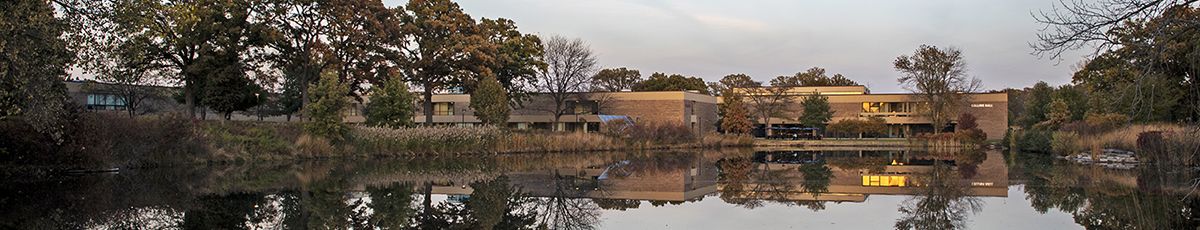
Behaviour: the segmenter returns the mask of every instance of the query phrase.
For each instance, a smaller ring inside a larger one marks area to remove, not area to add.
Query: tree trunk
[[[185,95],[185,106],[187,107],[187,111],[189,115],[188,117],[195,120],[196,116],[195,111],[196,113],[195,102],[194,87],[194,83],[184,86]]]
[[[432,203],[431,199],[432,189],[432,182],[428,181],[424,183],[422,194],[423,196],[422,207],[422,211],[420,216],[418,225],[424,225],[429,222],[432,218]]]
[[[423,97],[424,100],[423,105],[424,110],[423,112],[425,116],[425,126],[433,126],[433,108],[432,95],[433,87],[427,84],[424,88]]]
[[[770,117],[765,117],[764,122],[765,137],[770,138],[773,133],[771,126]]]

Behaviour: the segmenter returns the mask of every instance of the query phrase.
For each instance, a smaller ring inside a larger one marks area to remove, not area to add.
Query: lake
[[[1194,171],[1146,165],[1128,171],[1076,164],[1040,155],[994,151],[939,153],[898,149],[835,148],[831,149],[732,149],[705,151],[632,152],[443,157],[406,159],[352,159],[182,166],[145,169],[128,169],[109,174],[57,175],[42,179],[8,178],[0,188],[0,228],[41,229],[365,229],[379,228],[460,229],[471,228],[524,229],[975,229],[1196,229],[1200,225],[1199,202],[1189,195]]]

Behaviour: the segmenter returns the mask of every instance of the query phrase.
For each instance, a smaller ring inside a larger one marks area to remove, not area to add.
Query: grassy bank
[[[55,141],[52,137],[38,134],[18,120],[0,121],[2,164],[13,166],[51,168],[58,170],[77,168],[133,167],[193,163],[360,157],[396,157],[442,155],[530,153],[566,153],[631,150],[710,148],[753,145],[753,140],[749,137],[712,134],[694,135],[686,128],[650,124],[601,133],[587,133],[508,130],[491,127],[427,127],[399,129],[353,126],[345,138],[336,142],[306,133],[302,123],[247,122],[241,121],[195,121],[173,116],[148,116],[133,118],[117,115],[85,113],[77,120],[62,141]]]
[[[1183,124],[1156,123],[1152,124],[1135,124],[1088,132],[1068,130],[1066,129],[1053,131],[1037,130],[1029,130],[1013,132],[1006,139],[1013,148],[1021,151],[1063,155],[1082,153],[1100,154],[1105,149],[1116,149],[1132,151],[1138,154],[1139,159],[1154,162],[1172,164],[1195,165],[1200,159],[1197,155],[1200,151],[1200,127]]]

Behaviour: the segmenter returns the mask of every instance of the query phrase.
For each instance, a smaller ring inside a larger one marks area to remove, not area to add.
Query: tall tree
[[[282,96],[280,100],[282,111],[290,121],[292,113],[299,112],[307,98],[307,87],[318,80],[323,69],[332,62],[328,42],[325,38],[329,33],[332,21],[331,10],[323,9],[335,7],[330,1],[324,0],[266,0],[262,2],[258,20],[265,24],[269,28],[263,33],[269,48],[275,52],[266,52],[265,58],[275,65],[283,75]]]
[[[229,54],[211,54],[209,55],[201,55],[200,62],[200,68],[205,69],[206,89],[202,98],[202,102],[214,111],[220,112],[225,120],[230,120],[233,112],[245,110],[260,104],[266,93],[263,89],[248,78],[244,71],[244,66],[239,61],[237,57]]]
[[[798,119],[801,124],[807,127],[822,127],[829,122],[832,117],[833,113],[830,108],[828,97],[822,95],[818,92],[814,91],[812,95],[807,96],[800,102],[803,109],[803,113]]]
[[[475,115],[483,124],[503,127],[507,124],[510,112],[507,94],[500,82],[490,75],[486,75],[478,84],[477,88],[471,93],[470,107],[475,111]]]
[[[966,63],[960,50],[953,48],[941,49],[935,46],[921,45],[911,56],[901,55],[893,63],[896,70],[905,75],[898,79],[901,84],[913,93],[915,97],[928,104],[922,111],[923,115],[931,120],[935,133],[940,133],[947,125],[951,119],[957,116],[958,109],[965,104],[971,94],[980,88],[980,80],[967,77]]]
[[[201,76],[204,82],[204,93],[199,99],[208,107],[222,114],[226,120],[230,120],[232,112],[245,110],[261,103],[266,93],[251,77],[264,76],[256,65],[254,54],[265,42],[262,35],[265,28],[262,24],[251,21],[254,1],[230,1],[210,6],[218,9],[207,14],[209,24],[201,25],[211,31],[212,37],[202,48],[191,71]],[[269,82],[270,78],[258,79]]]
[[[551,98],[554,105],[551,112],[554,116],[555,130],[561,130],[560,119],[562,115],[573,111],[573,108],[566,107],[568,100],[585,89],[597,67],[597,62],[590,47],[581,39],[569,39],[557,35],[545,40],[543,60],[548,67],[539,74],[539,79],[534,88]]]
[[[1200,120],[1200,66],[1200,55],[1196,51],[1200,45],[1200,32],[1194,28],[1200,27],[1200,11],[1196,7],[1197,0],[1105,0],[1101,1],[1062,1],[1052,9],[1034,15],[1035,19],[1046,26],[1038,35],[1038,41],[1030,45],[1038,55],[1058,59],[1066,52],[1094,46],[1091,62],[1102,62],[1085,69],[1093,76],[1101,75],[1098,67],[1109,66],[1109,75],[1128,75],[1124,77],[1113,77],[1108,79],[1120,79],[1123,84],[1106,85],[1102,83],[1091,86],[1099,88],[1110,88],[1106,91],[1096,91],[1098,96],[1108,92],[1119,91],[1113,99],[1129,101],[1124,113],[1138,120]],[[1112,59],[1123,60],[1123,64]],[[1089,84],[1083,81],[1075,84]]]
[[[595,91],[618,92],[626,90],[632,90],[635,84],[641,81],[641,75],[639,71],[635,69],[628,69],[624,67],[600,70],[596,75],[592,76],[592,85]]]
[[[458,4],[448,0],[413,0],[408,2],[401,17],[403,41],[412,45],[404,47],[399,58],[405,64],[402,70],[409,81],[423,88],[423,109],[426,125],[432,125],[433,107],[432,98],[433,92],[455,88],[462,88],[464,80],[476,76],[494,74],[488,66],[494,66],[495,60],[492,55],[496,46],[481,35],[479,27],[471,17],[462,11]]]
[[[74,60],[62,35],[67,29],[67,23],[55,16],[55,11],[48,1],[22,0],[0,2],[0,45],[0,121],[13,116],[20,116],[38,130],[60,140],[63,134],[61,129],[65,124],[66,106],[69,102],[65,86],[62,81],[67,66]]]
[[[655,73],[645,80],[640,82],[633,87],[633,91],[673,91],[692,90],[697,91],[703,94],[709,94],[707,85],[701,78],[695,77],[687,77],[677,74],[668,75],[663,73]]]
[[[211,16],[223,12],[218,1],[116,1],[114,8],[115,21],[120,22],[115,30],[130,34],[129,39],[136,39],[150,42],[147,46],[145,52],[168,71],[175,73],[175,79],[183,85],[183,99],[189,115],[194,118],[196,109],[202,92],[200,87],[204,84],[203,71],[198,70],[200,54],[215,38],[217,32],[212,25],[217,17]]]
[[[134,37],[138,31],[119,30],[120,13],[115,10],[116,1],[67,1],[63,3],[64,18],[74,27],[66,35],[73,41],[70,45],[78,58],[77,66],[86,73],[95,75],[96,80],[107,84],[93,84],[97,89],[113,93],[124,102],[126,111],[130,117],[135,116],[146,98],[161,96],[157,87],[150,87],[150,85],[161,84],[164,77],[159,64],[146,51],[150,42],[144,37]]]
[[[526,92],[537,79],[537,75],[540,70],[546,68],[546,63],[541,60],[543,53],[541,41],[536,35],[528,34],[521,34],[512,20],[501,18],[495,20],[485,18],[480,21],[479,25],[483,34],[487,39],[495,47],[494,60],[490,67],[490,71],[500,83],[512,104],[519,105],[525,100],[528,92]],[[472,92],[474,84],[469,81],[466,85],[467,92]]]
[[[1053,92],[1054,89],[1044,82],[1039,81],[1032,88],[1028,88],[1026,91],[1028,95],[1026,98],[1024,116],[1020,118],[1020,124],[1027,128],[1046,120],[1046,115],[1048,110],[1048,106],[1051,101]]]
[[[775,78],[770,81],[770,86],[764,86],[759,82],[754,82],[743,90],[735,90],[735,92],[744,95],[752,105],[757,117],[764,125],[766,135],[773,135],[771,118],[783,118],[788,107],[794,100],[793,96],[789,95],[789,91],[795,86],[794,81],[790,81],[787,76],[781,76]]]
[[[831,77],[831,76],[826,75],[826,70],[819,67],[812,67],[804,72],[800,72],[787,79],[791,85],[804,86],[851,86],[858,85],[858,83],[845,77],[840,74],[836,74]]]
[[[755,82],[751,77],[745,74],[731,74],[723,77],[718,82],[709,82],[708,85],[710,90],[709,91],[715,95],[720,96],[731,95],[735,89],[742,88],[749,88],[761,84]]]
[[[381,1],[339,0],[330,0],[326,7],[320,8],[329,16],[331,21],[328,33],[324,36],[328,41],[330,60],[326,67],[336,70],[340,79],[351,87],[349,95],[360,95],[364,90],[365,83],[380,84],[397,71],[402,61],[398,62],[400,50],[408,46],[408,41],[402,39],[405,34],[401,26],[402,21],[398,14],[397,10],[387,8]]]
[[[413,93],[409,92],[407,85],[402,78],[396,77],[387,80],[381,87],[372,88],[370,99],[366,106],[366,124],[372,126],[381,126],[395,128],[409,127],[413,125],[413,118],[415,114],[415,109],[416,97]]]

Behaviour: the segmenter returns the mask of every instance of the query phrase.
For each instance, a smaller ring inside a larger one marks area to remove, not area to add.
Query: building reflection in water
[[[460,228],[520,229],[524,228],[593,229],[599,225],[603,210],[624,210],[692,202],[715,196],[719,201],[750,209],[771,205],[795,206],[817,211],[842,202],[869,202],[871,196],[892,195],[908,197],[895,208],[901,215],[894,228],[961,229],[984,204],[979,197],[1007,198],[1011,180],[1023,185],[1036,210],[1060,209],[1076,215],[1076,222],[1085,226],[1195,227],[1191,210],[1195,199],[1182,199],[1169,189],[1145,189],[1170,182],[1140,180],[1142,174],[1099,173],[1043,159],[1030,160],[996,152],[935,153],[892,149],[853,150],[832,148],[799,150],[791,149],[687,153],[681,152],[605,153],[419,159],[407,161],[332,161],[138,170],[112,175],[75,176],[41,181],[16,181],[0,187],[0,210],[10,214],[0,218],[0,226],[15,228],[81,228],[180,227],[202,229],[272,228],[304,229],[325,228],[441,229]],[[1124,209],[1095,200],[1109,199],[1132,208]],[[1149,218],[1129,210],[1137,210],[1162,217]],[[1146,223],[1147,218],[1169,225]]]

